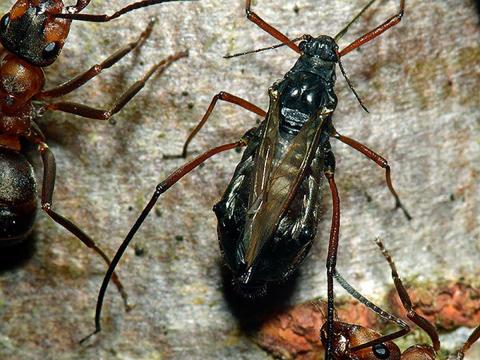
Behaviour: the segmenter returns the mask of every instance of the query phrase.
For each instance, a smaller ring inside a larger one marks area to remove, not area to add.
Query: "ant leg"
[[[55,183],[56,173],[56,164],[54,156],[48,147],[48,145],[42,142],[38,142],[38,149],[41,155],[44,166],[44,170],[42,186],[41,205],[43,210],[55,221],[73,234],[89,248],[96,252],[105,262],[108,265],[110,265],[110,260],[101,248],[98,247],[91,237],[90,237],[75,224],[73,222],[52,210],[52,201]],[[113,281],[122,297],[127,311],[131,309],[128,303],[128,296],[122,284],[115,273],[113,276]]]
[[[387,160],[382,157],[370,149],[368,147],[353,139],[339,134],[336,130],[333,130],[332,136],[351,147],[360,152],[368,158],[374,161],[376,164],[385,169],[385,173],[387,186],[391,193],[395,199],[395,208],[401,208],[405,216],[409,220],[413,219],[407,210],[400,200],[400,199],[392,184],[391,175],[391,170]]]
[[[397,292],[404,307],[407,313],[407,317],[418,326],[428,334],[432,342],[435,353],[440,349],[440,344],[438,334],[434,326],[430,322],[420,315],[414,310],[413,305],[409,296],[399,276],[394,262],[389,253],[381,241],[377,238],[376,243],[382,252],[383,255],[389,264],[391,269],[392,275]]]
[[[478,326],[472,333],[469,337],[468,339],[462,347],[458,352],[457,355],[457,360],[462,360],[464,357],[465,352],[467,352],[470,348],[480,337],[480,326]]]
[[[95,22],[107,22],[114,19],[119,17],[131,11],[149,6],[169,2],[178,1],[180,0],[143,0],[130,4],[111,15],[105,15],[107,14],[99,15],[91,14],[69,13],[56,14],[55,17],[60,18],[75,20]],[[85,7],[91,0],[79,0],[77,3],[76,8],[78,7],[78,3],[82,4],[81,6]],[[184,0],[187,1],[197,1],[195,0]]]
[[[332,220],[326,265],[327,269],[327,343],[325,347],[325,360],[332,360],[333,353],[334,323],[334,276],[336,272],[336,264],[339,240],[340,218],[340,201],[336,184],[334,179],[335,161],[333,153],[330,151],[325,154],[325,177],[327,178],[332,196]]]
[[[54,98],[66,95],[79,88],[92,79],[99,75],[104,70],[109,68],[115,64],[134,49],[140,47],[151,34],[153,26],[156,21],[152,20],[141,34],[137,40],[130,43],[117,51],[102,62],[93,66],[88,70],[74,78],[59,86],[49,90],[40,92],[35,98],[37,100],[42,100],[48,98]]]
[[[251,21],[275,38],[292,49],[293,50],[298,53],[301,53],[300,48],[285,35],[266,22],[261,18],[257,14],[251,10],[251,4],[252,0],[246,0],[246,4],[245,8],[247,19]]]
[[[218,100],[220,100],[241,106],[243,108],[252,112],[253,112],[262,117],[266,117],[266,112],[257,106],[253,104],[248,101],[226,92],[222,91],[213,97],[209,106],[206,112],[196,127],[192,130],[184,144],[182,153],[182,157],[185,158],[187,157],[188,146],[193,139],[200,130],[204,125],[210,116],[213,110],[216,105]]]
[[[246,134],[242,140],[232,143],[222,145],[211,149],[200,155],[194,159],[188,162],[173,172],[164,180],[157,185],[154,194],[137,219],[124,240],[118,249],[106,273],[100,289],[97,301],[95,317],[95,331],[84,338],[80,341],[82,343],[92,336],[101,331],[101,313],[104,299],[108,285],[114,273],[116,267],[121,259],[129,244],[157,201],[159,197],[182,178],[196,168],[202,164],[211,157],[219,153],[241,147],[246,145],[248,141]]]
[[[122,109],[144,86],[147,80],[156,72],[160,74],[170,65],[177,60],[188,56],[188,52],[184,51],[172,55],[153,66],[146,74],[143,78],[135,83],[125,92],[119,98],[109,110],[98,109],[86,106],[85,105],[71,102],[65,102],[51,103],[44,105],[44,110],[52,110],[65,112],[91,119],[102,120],[107,120]]]
[[[400,8],[398,13],[388,19],[382,24],[354,41],[342,50],[339,53],[339,57],[342,57],[353,50],[372,40],[377,37],[390,28],[398,24],[401,20],[403,16],[404,12],[405,4],[405,0],[400,0]]]

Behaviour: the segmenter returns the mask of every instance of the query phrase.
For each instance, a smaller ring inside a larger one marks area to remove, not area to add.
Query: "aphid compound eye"
[[[42,53],[42,58],[46,60],[49,60],[55,58],[58,54],[60,50],[61,47],[59,43],[53,42],[51,42],[46,45]]]
[[[389,350],[385,344],[379,343],[381,344],[377,344],[372,347],[372,351],[376,358],[381,359],[389,359],[390,355],[390,351]]]
[[[6,30],[10,22],[10,17],[9,13],[8,13],[4,15],[0,21],[0,33],[4,33]]]

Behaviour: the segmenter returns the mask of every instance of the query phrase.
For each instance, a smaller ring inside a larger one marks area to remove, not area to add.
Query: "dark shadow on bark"
[[[233,284],[232,279],[232,275],[230,271],[226,266],[222,266],[222,281],[224,297],[228,305],[230,311],[237,319],[242,330],[247,333],[254,331],[272,314],[289,305],[289,301],[296,289],[299,272],[296,272],[282,283],[274,284],[269,284],[266,293],[260,296],[247,297],[239,293]]]
[[[35,235],[31,234],[27,239],[21,242],[17,243],[7,246],[0,247],[0,274],[4,273],[23,266],[26,262],[30,260],[35,252],[36,248],[36,242]]]

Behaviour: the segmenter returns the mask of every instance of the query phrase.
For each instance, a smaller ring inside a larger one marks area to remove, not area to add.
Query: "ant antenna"
[[[227,59],[240,56],[256,53],[268,50],[272,50],[280,47],[287,46],[292,43],[294,43],[305,39],[306,35],[302,35],[302,36],[291,40],[285,43],[282,43],[267,47],[249,51],[238,53],[232,55],[228,54],[224,56],[222,57],[226,59]]]
[[[376,0],[372,0],[367,4],[366,4],[356,16],[334,37],[335,42],[337,42],[343,37],[353,23],[354,24],[361,16]]]
[[[368,113],[369,113],[369,111],[356,91],[353,85],[353,84],[348,77],[346,73],[342,63],[340,59],[340,57],[338,57],[338,61],[340,69],[350,88],[363,109]]]
[[[131,11],[142,8],[161,3],[183,1],[183,0],[139,0],[135,2],[130,4],[110,15],[103,14],[101,15],[91,14],[87,14],[79,13],[86,7],[87,7],[91,0],[77,0],[76,5],[67,7],[67,13],[53,14],[53,17],[58,18],[81,21],[98,22],[107,22],[111,20],[115,19]],[[186,1],[199,1],[197,0],[184,0]]]

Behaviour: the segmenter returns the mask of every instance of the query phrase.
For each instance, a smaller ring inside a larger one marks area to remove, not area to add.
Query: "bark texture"
[[[338,132],[362,141],[391,161],[394,185],[414,218],[409,223],[399,211],[393,211],[393,200],[385,186],[383,171],[360,154],[334,141],[342,213],[340,234],[339,271],[373,301],[381,302],[391,285],[390,272],[372,239],[380,236],[394,256],[400,273],[408,281],[435,282],[464,278],[469,285],[479,275],[480,241],[480,106],[480,43],[479,14],[474,0],[408,0],[404,21],[379,39],[345,57],[344,66],[371,113],[364,113],[339,73],[337,84],[339,105],[334,117]],[[2,269],[0,273],[0,359],[268,359],[272,357],[249,339],[251,311],[225,290],[212,206],[223,192],[241,155],[234,152],[218,156],[174,187],[161,200],[136,237],[135,246],[128,251],[118,270],[135,308],[126,314],[115,288],[109,288],[103,320],[104,331],[86,346],[78,346],[78,340],[92,330],[96,297],[105,269],[103,262],[65,230],[40,213],[31,246],[20,249],[26,260],[16,261],[2,249]],[[67,98],[93,106],[105,106],[146,72],[151,65],[178,50],[189,49],[191,54],[149,82],[143,91],[115,118],[115,125],[59,114],[47,114],[39,121],[59,166],[53,206],[95,238],[109,254],[113,254],[155,188],[155,184],[184,161],[163,159],[164,154],[178,154],[190,128],[202,117],[213,95],[224,90],[267,108],[267,88],[294,64],[297,55],[287,48],[226,60],[222,55],[277,43],[245,18],[243,1],[204,0],[196,2],[163,4],[129,14],[107,24],[75,23],[60,59],[46,70],[49,87],[65,81],[111,54],[122,45],[137,38],[152,16],[160,19],[143,47]],[[260,16],[293,38],[304,33],[336,35],[366,1],[258,0],[253,7]],[[294,304],[326,294],[325,258],[331,214],[329,190],[324,186],[318,239],[294,281],[277,293],[277,303]],[[208,124],[191,145],[194,152],[236,139],[257,122],[257,117],[229,104],[219,104]],[[394,13],[399,1],[378,1],[339,43],[341,48]],[[86,13],[111,13],[129,0],[92,1]],[[465,332],[445,344],[453,348],[469,333]],[[274,306],[267,302],[253,307],[258,311],[272,310]],[[0,2],[0,14],[8,10],[12,0]]]

